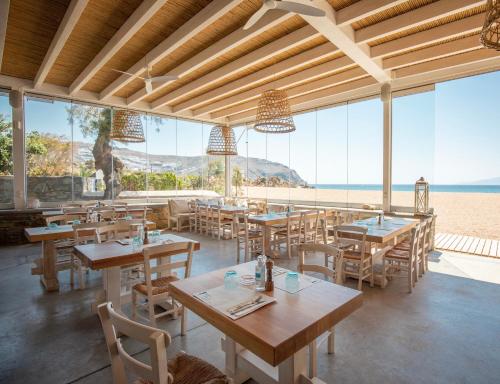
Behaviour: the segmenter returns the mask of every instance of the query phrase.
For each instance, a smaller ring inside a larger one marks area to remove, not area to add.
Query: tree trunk
[[[92,151],[95,161],[95,170],[101,169],[103,173],[105,186],[104,199],[109,200],[113,198],[113,187],[114,189],[114,197],[117,197],[121,191],[121,173],[124,166],[123,162],[112,154],[112,148],[108,130],[104,129],[100,129]],[[114,180],[113,177],[113,170],[114,172]]]

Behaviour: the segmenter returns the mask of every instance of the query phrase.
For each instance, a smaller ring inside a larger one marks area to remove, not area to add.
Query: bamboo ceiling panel
[[[222,38],[241,27],[246,21],[260,6],[260,1],[256,0],[248,0],[235,7],[219,19],[209,27],[205,29],[173,52],[165,58],[152,67],[151,74],[155,76],[167,73],[188,59],[207,48]],[[144,84],[141,82],[132,82],[115,94],[118,96],[127,97],[141,89]]]
[[[70,0],[11,0],[9,12],[1,73],[6,75],[28,79],[34,79],[60,23],[64,15],[69,4]]]
[[[46,82],[64,86],[69,86],[111,38],[121,26],[140,4],[142,0],[90,0],[88,4],[51,69],[47,77]]]
[[[296,30],[305,26],[306,24],[302,18],[296,16],[264,32],[224,54],[185,76],[158,92],[145,99],[148,101],[152,101],[196,79],[257,49]]]
[[[486,8],[486,5],[482,5],[465,11],[459,12],[443,18],[412,28],[402,31],[398,33],[392,34],[380,39],[374,40],[368,43],[369,46],[374,46],[390,41],[430,29],[439,26],[455,21],[463,19],[470,16],[485,12]]]
[[[360,20],[356,22],[351,25],[355,31],[386,20],[413,10],[437,1],[439,0],[410,0],[405,2],[381,12],[377,13],[373,15]]]
[[[125,71],[145,56],[150,51],[170,35],[211,2],[211,0],[169,0],[101,69],[96,74],[83,88],[90,91],[99,92],[121,75],[113,70],[114,69]]]
[[[230,76],[212,83],[208,87],[203,87],[194,92],[175,100],[176,105],[195,97],[222,86],[240,78],[242,78],[252,73],[254,73],[262,69],[282,61],[304,51],[322,44],[327,41],[324,37],[319,36],[301,45],[274,56],[257,64],[251,66]],[[254,87],[255,85],[264,83],[267,79],[264,79],[260,82],[254,83],[246,87],[241,88],[239,91],[245,90]],[[332,52],[335,48],[332,44]]]
[[[333,7],[335,11],[337,11],[350,5],[359,1],[360,0],[327,0],[329,4]]]

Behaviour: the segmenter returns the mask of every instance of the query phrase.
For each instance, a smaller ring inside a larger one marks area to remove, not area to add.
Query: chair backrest
[[[155,384],[168,384],[173,382],[173,378],[168,372],[168,361],[166,348],[171,344],[171,338],[168,332],[135,322],[113,310],[111,303],[109,302],[98,305],[98,312],[101,322],[111,362],[113,380],[115,384],[127,383],[126,369],[137,375],[141,378]],[[151,365],[148,365],[132,357],[123,347],[120,339],[116,334],[123,334],[130,338],[149,346]]]
[[[236,227],[236,232],[238,236],[245,236],[245,238],[248,234],[248,227],[249,229],[248,220],[248,213],[235,213],[233,216],[233,221]]]
[[[425,255],[427,244],[427,236],[428,224],[427,220],[424,220],[420,222],[419,237],[419,246],[418,251],[423,255]]]
[[[304,232],[311,233],[312,233],[316,232],[319,226],[320,215],[320,211],[318,210],[309,210],[305,211],[301,211],[303,226],[304,224]]]
[[[152,297],[152,274],[160,274],[163,272],[170,272],[176,269],[184,269],[184,278],[189,278],[191,271],[192,259],[192,255],[194,248],[194,242],[181,242],[179,243],[163,244],[143,248],[144,264],[144,271],[147,289],[148,297]],[[186,259],[182,260],[170,261],[166,263],[156,263],[156,265],[151,265],[151,258],[160,258],[166,256],[170,256],[173,254],[177,254],[186,253]]]
[[[119,236],[119,232],[123,232],[128,229],[130,232],[130,225],[126,222],[122,222],[118,223],[110,224],[107,225],[96,227],[97,240],[98,244],[106,241],[118,239],[124,237],[130,237],[130,235],[124,236]]]
[[[299,260],[298,271],[301,273],[307,272],[322,273],[327,280],[331,279],[332,282],[341,282],[341,275],[340,271],[336,271],[335,267],[342,264],[338,262],[342,260],[343,255],[341,250],[334,246],[316,243],[317,244],[300,244],[298,247]],[[324,254],[324,265],[316,264],[309,264],[305,262],[305,256],[307,252],[322,253]],[[333,259],[332,269],[328,267],[328,258],[330,255]]]
[[[410,248],[409,253],[410,251],[410,257],[412,258],[416,257],[417,254],[419,249],[420,231],[421,227],[419,223],[418,225],[411,229],[410,234]]]
[[[139,211],[137,210],[131,210],[129,206],[127,209],[127,215],[130,216],[135,219],[141,219],[145,220],[147,215],[147,207],[144,207],[144,209]]]
[[[79,215],[74,215],[64,214],[62,215],[50,216],[45,218],[45,221],[47,225],[51,223],[56,223],[62,225],[68,224],[68,222],[81,219]]]
[[[425,247],[425,252],[430,252],[432,247],[433,241],[432,242],[433,226],[434,216],[430,216],[426,221],[427,221],[425,239],[425,243],[426,249]]]
[[[367,228],[359,226],[351,225],[342,225],[334,226],[333,230],[334,234],[334,240],[335,244],[342,245],[349,244],[354,246],[354,250],[362,255],[366,255],[366,242]]]
[[[96,227],[90,228],[78,228],[78,226],[73,226],[73,239],[75,243],[75,245],[80,245],[88,243],[89,241],[98,243],[99,241],[98,240],[97,229]]]

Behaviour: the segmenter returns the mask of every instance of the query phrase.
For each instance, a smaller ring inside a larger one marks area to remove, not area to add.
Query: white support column
[[[392,176],[392,98],[391,85],[388,83],[383,83],[381,90],[381,99],[383,103],[383,210],[388,213],[391,209]]]
[[[14,203],[15,209],[22,209],[26,208],[26,189],[25,166],[25,152],[24,117],[24,99],[22,89],[17,90],[11,90],[9,98],[12,109],[13,131],[13,158],[14,188]]]
[[[231,157],[227,155],[225,155],[225,196],[227,197],[231,197],[232,195],[232,182],[231,161]]]

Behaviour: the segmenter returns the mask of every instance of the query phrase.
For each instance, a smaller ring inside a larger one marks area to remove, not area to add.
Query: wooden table
[[[272,251],[270,247],[271,241],[271,230],[272,226],[277,225],[286,225],[287,223],[289,212],[280,212],[278,213],[271,213],[259,215],[248,215],[248,223],[255,224],[262,226],[264,235],[263,238],[263,248],[266,255],[275,256]],[[315,212],[310,214],[310,216],[314,216],[318,213]],[[300,211],[290,212],[298,215]]]
[[[275,297],[277,301],[255,311],[237,320],[232,320],[192,295],[222,285],[225,271],[229,269],[235,270],[241,275],[254,268],[254,263],[250,262],[171,283],[171,292],[174,298],[225,334],[224,348],[226,356],[226,373],[235,379],[235,384],[241,383],[250,377],[261,383],[280,383],[293,384],[301,382],[314,383],[306,377],[307,365],[307,349],[309,344],[349,315],[362,305],[362,292],[327,282],[317,283],[295,294],[278,289],[266,294]],[[321,383],[316,378],[315,383]]]
[[[37,267],[32,268],[31,275],[39,275],[42,283],[47,291],[55,291],[59,290],[59,284],[56,267],[57,256],[55,244],[55,240],[71,239],[73,236],[73,229],[72,225],[61,225],[53,228],[47,227],[41,227],[25,228],[25,235],[30,242],[42,242],[42,254],[41,261],[37,261]],[[156,229],[156,223],[147,220],[148,229]]]
[[[142,263],[144,259],[142,253],[144,247],[161,244],[159,242],[137,247],[132,246],[132,244],[123,245],[115,241],[110,241],[99,244],[93,244],[79,245],[74,247],[75,253],[80,259],[84,265],[94,270],[103,270],[104,299],[97,302],[110,301],[113,303],[113,307],[119,311],[121,310],[121,305],[130,300],[130,294],[122,294],[121,285],[121,267],[131,265],[136,265]],[[191,241],[195,243],[194,250],[196,251],[200,249],[200,243],[187,238],[171,234],[164,234],[160,236],[160,241],[170,240],[174,243]],[[161,257],[169,257],[179,252],[173,252],[169,255],[164,255]]]
[[[111,207],[103,206],[98,209],[102,209],[109,208],[109,210],[113,210],[117,213],[138,212],[143,212],[145,208],[138,207]],[[63,215],[65,214],[64,210],[60,209],[56,210],[48,210],[42,212],[42,217],[49,217]],[[97,207],[89,207],[85,208],[81,208],[81,210],[76,210],[66,214],[73,215],[86,215],[88,211]],[[146,208],[148,212],[153,210],[150,208]]]

